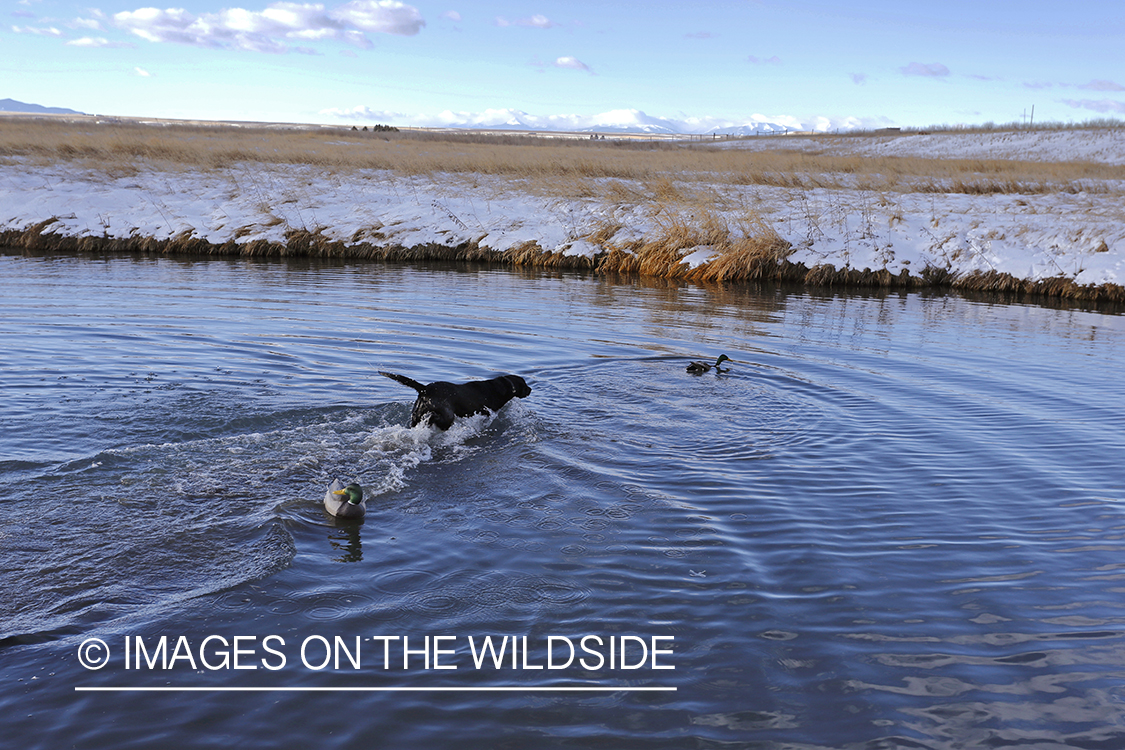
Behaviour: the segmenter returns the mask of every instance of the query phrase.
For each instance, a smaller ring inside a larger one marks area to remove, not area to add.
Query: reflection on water
[[[0,710],[23,747],[128,747],[174,732],[178,744],[207,746],[237,733],[241,745],[435,746],[456,735],[465,746],[673,747],[727,745],[771,748],[1028,746],[1125,747],[1123,540],[1122,317],[1098,312],[902,294],[821,296],[745,286],[712,287],[483,268],[32,257],[0,256],[0,586]],[[523,374],[534,393],[491,416],[461,421],[447,433],[408,427],[411,394],[376,374],[380,368],[428,381]],[[124,669],[121,647],[131,637],[151,649],[161,636],[195,649],[209,636],[240,637],[257,669]],[[368,489],[364,523],[342,523],[322,510],[323,490],[336,475],[356,479]],[[606,649],[669,642],[674,670],[624,669]],[[301,643],[363,649],[363,668],[302,666]],[[472,689],[468,692],[223,693],[215,687]],[[75,654],[86,638],[102,638],[116,656],[105,669],[84,670]],[[736,360],[729,372],[691,376],[683,366],[723,351]],[[544,686],[675,687],[675,692],[551,693]],[[207,687],[194,693],[75,693],[75,687]],[[484,637],[526,649],[474,668]],[[273,670],[260,661],[268,634],[284,642],[285,668]]]

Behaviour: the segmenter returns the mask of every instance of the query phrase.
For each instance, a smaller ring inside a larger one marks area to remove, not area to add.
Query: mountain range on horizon
[[[538,116],[514,108],[489,109],[479,112],[457,112],[446,110],[433,116],[411,116],[400,113],[373,110],[365,106],[346,110],[336,109],[322,110],[319,114],[349,121],[377,122],[408,127],[513,130],[526,131],[616,133],[680,135],[695,134],[747,135],[758,133],[776,133],[804,129],[792,118],[779,118],[783,123],[757,114],[741,122],[694,118],[680,120],[650,115],[637,109],[617,109],[594,115],[560,115]]]
[[[473,128],[502,127],[525,130],[568,131],[610,133],[664,134],[671,135],[704,134],[746,135],[758,132],[772,133],[785,131],[793,127],[761,119],[736,125],[705,122],[693,119],[679,120],[649,115],[637,109],[617,109],[591,116],[572,115],[537,117],[518,110],[489,110],[474,117],[464,117],[464,113],[443,112],[439,117],[457,127]]]
[[[387,124],[410,127],[529,131],[677,135],[699,134],[710,135],[750,135],[762,133],[779,133],[804,129],[795,121],[780,122],[758,115],[740,123],[692,118],[680,120],[649,115],[637,109],[617,109],[594,115],[561,115],[539,116],[515,109],[488,109],[481,112],[455,112],[446,110],[434,116],[411,117],[398,113],[373,111],[365,106],[348,110],[332,109],[322,110],[319,114],[346,121],[376,121]],[[0,100],[0,112],[35,114],[85,114],[76,110],[59,107],[49,107],[6,98]]]
[[[33,114],[85,114],[75,110],[57,107],[47,107],[37,104],[21,102],[10,98],[0,99],[0,112],[26,113]]]

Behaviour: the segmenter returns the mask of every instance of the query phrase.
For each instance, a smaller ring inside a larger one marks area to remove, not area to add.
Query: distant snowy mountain
[[[46,107],[36,104],[22,102],[8,98],[4,99],[0,99],[0,112],[32,113],[33,114],[83,114],[71,109],[52,107]]]
[[[633,109],[622,109],[607,112],[588,118],[588,124],[577,129],[583,131],[614,132],[629,133],[652,133],[675,134],[687,132],[683,129],[684,124],[668,119],[648,115],[641,111]]]
[[[682,120],[653,116],[636,109],[617,109],[594,115],[561,115],[539,116],[515,109],[490,109],[479,112],[456,112],[448,110],[429,116],[412,116],[401,113],[371,110],[365,106],[348,109],[323,109],[320,114],[346,120],[374,121],[413,127],[518,130],[522,131],[624,133],[677,135],[700,134],[747,135],[758,133],[784,132],[803,129],[800,123],[789,117],[773,118],[757,115],[742,121],[732,121],[715,118],[694,118]]]
[[[741,136],[754,135],[762,133],[783,133],[791,130],[800,129],[776,123],[764,122],[758,122],[750,124],[736,126],[715,128],[707,132],[709,133],[733,136]]]

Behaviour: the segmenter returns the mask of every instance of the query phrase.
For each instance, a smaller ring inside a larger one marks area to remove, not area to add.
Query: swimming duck
[[[366,508],[362,487],[355,483],[344,485],[342,480],[336,479],[331,484],[324,498],[324,508],[332,515],[340,518],[351,519],[361,519],[365,516]]]
[[[714,365],[706,362],[694,361],[689,363],[687,367],[687,372],[694,374],[701,374],[709,371],[714,367],[718,373],[729,371],[730,367],[725,370],[719,366],[725,361],[734,361],[724,354],[720,354]]]

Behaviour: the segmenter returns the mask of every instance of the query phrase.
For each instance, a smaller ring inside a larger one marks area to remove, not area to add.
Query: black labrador
[[[439,381],[425,385],[402,375],[380,371],[380,374],[415,389],[418,393],[411,415],[411,427],[416,426],[428,417],[431,424],[445,431],[453,424],[455,417],[465,417],[497,411],[513,398],[523,398],[530,395],[531,390],[522,377],[514,375],[505,375],[487,380],[472,381],[462,384]]]

